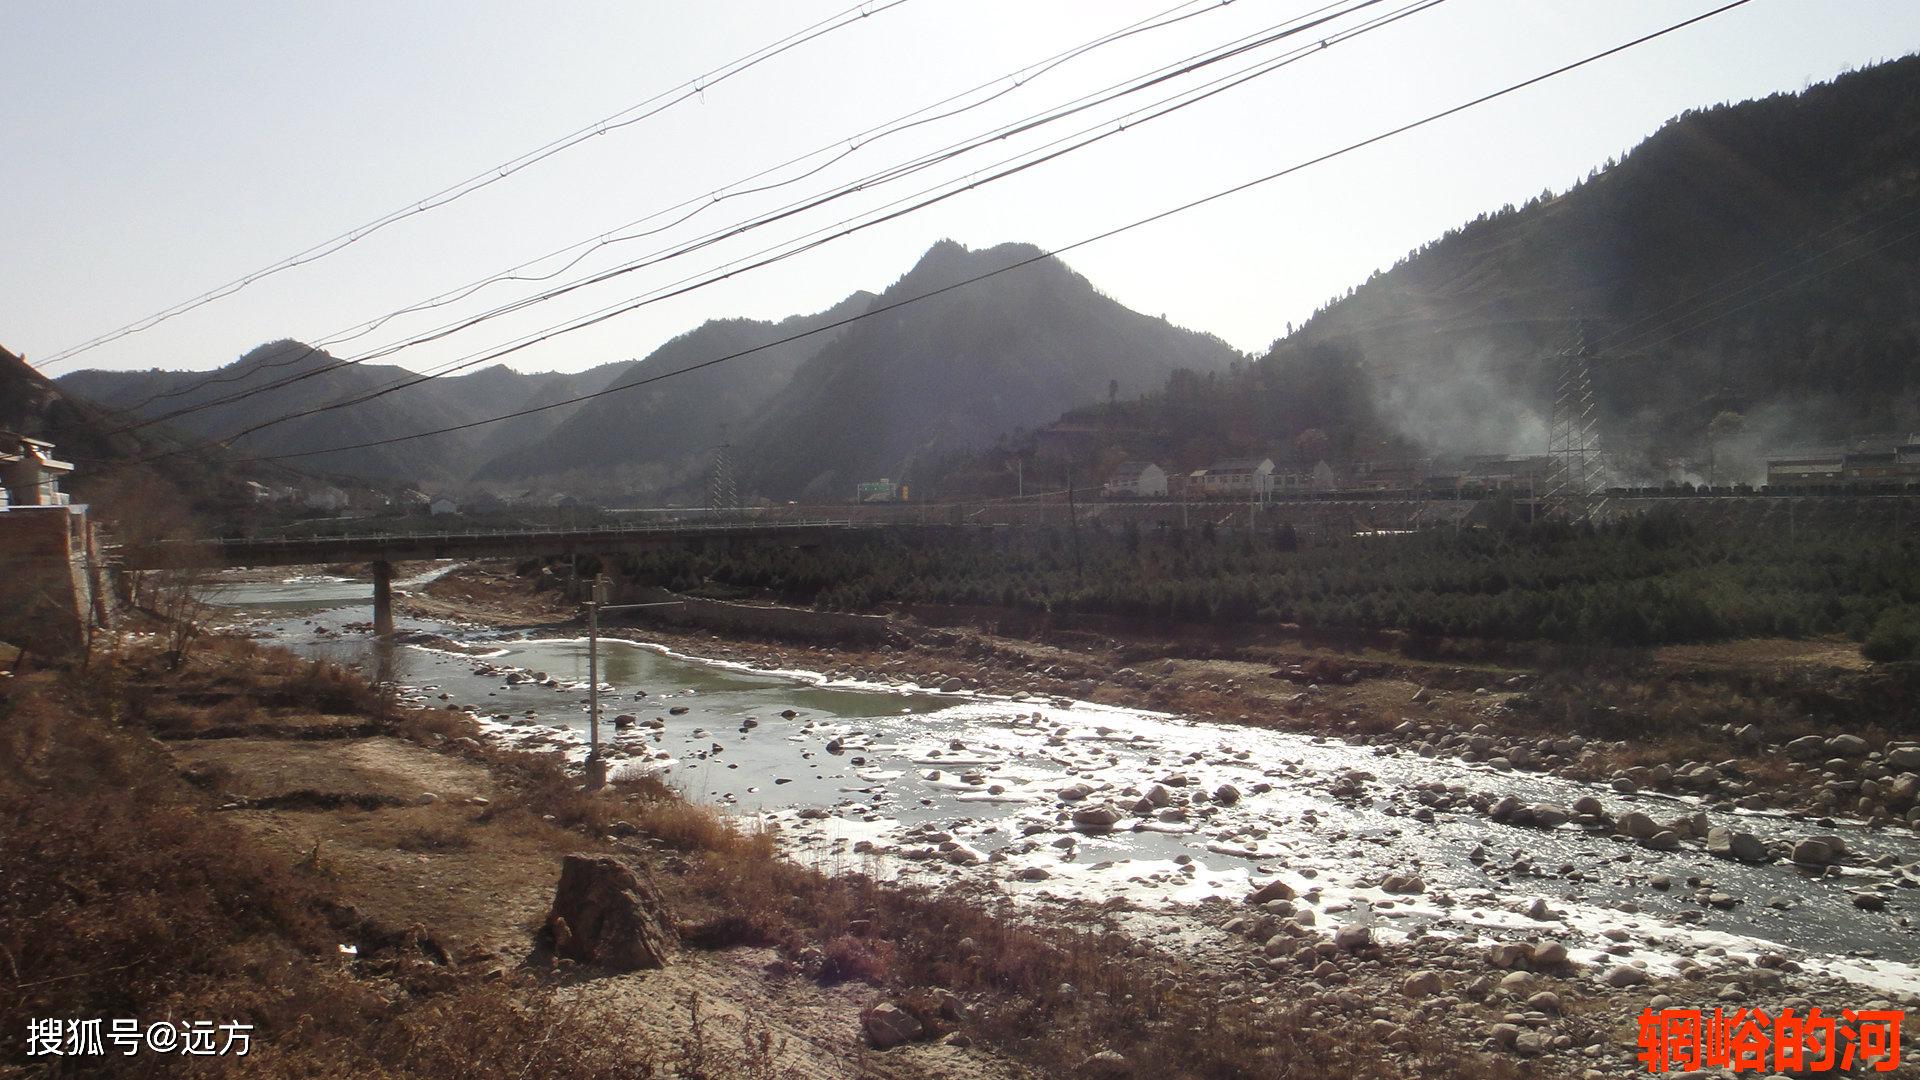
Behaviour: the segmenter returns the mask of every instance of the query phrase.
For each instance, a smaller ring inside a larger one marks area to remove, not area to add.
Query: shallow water
[[[1597,959],[1602,929],[1623,929],[1653,969],[1712,946],[1743,957],[1769,949],[1800,956],[1807,967],[1883,987],[1920,992],[1913,888],[1888,889],[1886,912],[1857,911],[1850,893],[1898,879],[1896,872],[1849,865],[1842,876],[1814,880],[1785,864],[1751,866],[1711,857],[1694,845],[1665,855],[1569,825],[1552,831],[1498,825],[1466,810],[1417,823],[1410,787],[1433,782],[1564,805],[1593,794],[1614,814],[1636,807],[1661,820],[1702,809],[1690,800],[1617,794],[1592,785],[1296,735],[1080,703],[836,682],[808,672],[766,672],[674,655],[637,639],[601,639],[602,737],[615,770],[657,769],[690,796],[779,823],[791,852],[828,868],[855,868],[919,881],[986,880],[1018,897],[1111,898],[1177,911],[1209,897],[1237,901],[1252,883],[1280,876],[1302,891],[1330,927],[1366,908],[1384,938],[1420,929],[1504,939],[1538,931],[1567,939],[1578,959]],[[399,628],[452,638],[435,644],[384,645],[342,626],[367,619],[364,582],[349,609],[325,597],[339,582],[298,579],[236,591],[235,616],[296,650],[364,667],[416,690],[423,701],[471,708],[503,742],[585,753],[587,645],[583,639],[526,637],[403,618]],[[1771,839],[1835,833],[1855,851],[1911,863],[1920,857],[1914,833],[1709,811],[1709,818]],[[1155,783],[1164,783],[1187,820],[1127,817],[1108,834],[1078,832],[1067,818],[1073,808],[1108,801],[1124,812]],[[1375,887],[1388,873],[1422,876],[1425,894],[1391,897]],[[1731,910],[1704,908],[1688,878],[1743,901]],[[1358,770],[1358,798],[1336,798],[1328,789]],[[507,684],[506,671],[544,674],[553,685]],[[1555,915],[1538,922],[1520,910],[1537,896]],[[1242,796],[1230,806],[1208,797],[1224,783]],[[1061,799],[1070,783],[1090,789],[1082,801]],[[1674,879],[1668,892],[1649,887],[1660,874]],[[624,713],[639,722],[623,730],[613,720]],[[1510,869],[1518,855],[1533,869]]]

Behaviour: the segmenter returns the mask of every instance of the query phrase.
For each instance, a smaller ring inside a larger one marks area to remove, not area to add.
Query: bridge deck
[[[323,537],[255,538],[195,541],[171,541],[121,548],[118,559],[128,570],[177,567],[237,567],[464,558],[504,558],[577,553],[606,553],[655,545],[724,540],[760,542],[802,542],[850,532],[902,527],[887,523],[838,520],[776,522],[667,524],[554,529],[389,533]]]

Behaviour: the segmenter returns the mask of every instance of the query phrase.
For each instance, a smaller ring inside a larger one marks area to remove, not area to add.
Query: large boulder
[[[1074,811],[1070,818],[1075,828],[1083,832],[1100,833],[1108,832],[1123,819],[1124,815],[1109,804],[1103,803],[1097,805],[1085,806]]]
[[[891,1002],[884,1002],[866,1010],[861,1015],[862,1026],[871,1045],[877,1049],[886,1049],[903,1044],[919,1037],[923,1032],[923,1026],[914,1016]]]
[[[1275,900],[1292,900],[1296,898],[1296,891],[1283,879],[1276,878],[1250,892],[1246,900],[1247,904],[1258,905]]]
[[[673,936],[660,917],[664,907],[659,892],[644,872],[613,856],[569,853],[564,859],[561,874],[547,922],[547,937],[555,955],[613,972],[663,967]]]
[[[1793,739],[1784,745],[1783,750],[1791,759],[1804,761],[1818,758],[1827,752],[1828,740],[1818,735],[1806,735]]]
[[[1707,831],[1706,846],[1709,853],[1724,858],[1729,858],[1744,862],[1758,863],[1767,861],[1770,856],[1766,844],[1752,834],[1715,825]]]
[[[1828,739],[1825,746],[1826,752],[1842,757],[1858,757],[1865,756],[1869,750],[1868,744],[1862,737],[1851,734],[1839,734]]]
[[[1646,839],[1661,831],[1657,823],[1645,813],[1636,810],[1622,813],[1615,823],[1620,832],[1635,839]]]
[[[1806,865],[1823,866],[1838,861],[1844,857],[1845,847],[1837,837],[1824,836],[1804,839],[1794,845],[1791,852],[1792,861]]]

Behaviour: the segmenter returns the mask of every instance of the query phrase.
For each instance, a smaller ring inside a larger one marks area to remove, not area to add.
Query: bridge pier
[[[385,638],[392,636],[395,630],[392,611],[392,564],[385,560],[377,560],[372,564],[374,576],[373,619],[374,631],[377,636]]]

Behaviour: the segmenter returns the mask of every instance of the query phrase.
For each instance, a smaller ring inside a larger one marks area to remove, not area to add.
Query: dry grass
[[[329,671],[281,661],[253,666],[259,681],[249,682],[243,662],[263,655],[249,646],[210,643],[173,677],[156,670],[152,654],[93,664],[85,682],[49,672],[0,684],[0,979],[0,1028],[16,1034],[0,1042],[0,1073],[47,1064],[25,1058],[24,1032],[30,1018],[191,1018],[254,1024],[249,1057],[157,1059],[153,1054],[64,1062],[58,1074],[420,1078],[590,1078],[770,1076],[772,1057],[765,1046],[643,1036],[613,1017],[558,998],[526,974],[491,980],[457,962],[438,963],[411,946],[411,935],[378,925],[336,900],[326,854],[318,844],[306,859],[289,859],[257,844],[226,817],[209,811],[206,792],[175,773],[167,755],[127,719],[166,725],[193,710],[197,694],[228,693],[222,722],[270,716],[313,688],[330,708],[382,706],[380,696]],[[409,839],[424,850],[467,843],[460,832],[423,829]],[[358,960],[342,957],[340,943],[358,944]]]

